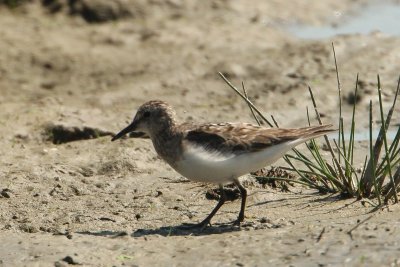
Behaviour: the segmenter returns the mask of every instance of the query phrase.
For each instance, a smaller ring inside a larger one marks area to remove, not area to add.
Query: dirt
[[[288,191],[261,184],[253,177],[244,177],[249,194],[245,223],[240,227],[229,224],[237,215],[241,201],[235,200],[225,205],[213,220],[213,226],[202,231],[179,229],[182,223],[201,221],[211,210],[219,196],[214,186],[188,182],[158,158],[149,139],[129,138],[111,143],[109,137],[129,122],[139,105],[151,99],[161,99],[172,103],[182,120],[205,121],[253,121],[247,105],[227,87],[217,73],[222,71],[237,87],[243,80],[252,101],[267,115],[272,115],[284,127],[307,126],[306,107],[311,107],[307,86],[312,86],[324,122],[338,124],[338,106],[336,76],[331,44],[335,44],[343,96],[350,102],[357,72],[360,76],[361,99],[357,99],[358,129],[366,129],[369,100],[377,104],[376,85],[379,72],[383,86],[384,108],[389,108],[397,85],[400,39],[377,32],[366,35],[345,35],[319,40],[301,40],[285,31],[285,26],[294,23],[320,25],[331,23],[337,12],[355,14],[368,1],[290,1],[255,1],[206,1],[152,0],[130,1],[32,1],[11,8],[0,3],[0,121],[1,125],[0,154],[0,266],[189,266],[400,266],[399,207],[394,205],[377,210],[368,202],[342,198],[336,195],[324,195],[297,185],[285,184]],[[369,148],[365,142],[357,142],[360,167],[364,160],[362,152]],[[347,123],[353,107],[345,102],[343,112]],[[395,125],[399,120],[397,108],[393,119]]]

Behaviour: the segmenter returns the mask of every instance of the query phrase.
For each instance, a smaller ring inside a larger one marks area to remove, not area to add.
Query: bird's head
[[[152,100],[141,105],[138,110],[131,123],[112,138],[112,142],[131,132],[142,132],[146,134],[151,138],[160,132],[170,128],[175,125],[175,113],[170,105],[163,101],[156,100]]]

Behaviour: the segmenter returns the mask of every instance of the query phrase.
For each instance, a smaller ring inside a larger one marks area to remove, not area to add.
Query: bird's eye
[[[150,116],[150,112],[148,111],[147,111],[143,113],[143,118],[146,118]]]

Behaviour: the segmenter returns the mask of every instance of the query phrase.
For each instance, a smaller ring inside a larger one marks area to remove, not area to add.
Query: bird
[[[241,200],[240,210],[237,218],[233,223],[237,225],[244,221],[247,193],[239,178],[244,175],[262,168],[273,163],[294,147],[309,140],[325,135],[336,130],[330,124],[297,128],[272,128],[246,123],[231,123],[227,122],[217,123],[204,123],[180,122],[173,107],[163,100],[152,100],[140,105],[132,121],[128,126],[112,137],[112,142],[129,133],[142,133],[150,138],[157,154],[177,172],[192,181],[218,184],[221,194],[218,203],[208,216],[200,222],[192,225],[194,227],[199,227],[203,228],[211,224],[211,220],[227,199],[224,192],[224,185],[228,183],[234,183],[240,192]]]

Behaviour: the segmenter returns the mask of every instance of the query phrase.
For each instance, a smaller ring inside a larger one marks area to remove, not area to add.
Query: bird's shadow
[[[230,223],[223,223],[205,227],[204,229],[198,228],[189,228],[184,224],[180,225],[166,226],[161,227],[152,229],[136,229],[133,233],[129,233],[124,231],[96,231],[98,232],[86,231],[76,232],[76,234],[95,236],[107,237],[112,238],[116,238],[124,236],[139,237],[144,237],[154,235],[160,235],[165,237],[172,236],[199,236],[225,233],[239,231],[240,231],[242,227],[234,225]]]

